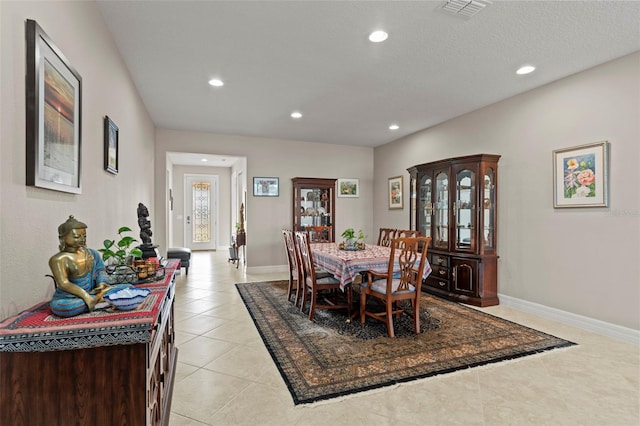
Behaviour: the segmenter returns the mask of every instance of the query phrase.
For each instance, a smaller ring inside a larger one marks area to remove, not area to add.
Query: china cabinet
[[[408,169],[410,176],[410,223],[412,228],[420,231],[421,235],[433,238],[427,255],[433,271],[424,283],[425,291],[454,300],[478,306],[498,305],[497,288],[497,262],[496,239],[497,217],[497,178],[499,155],[478,154],[417,165]]]
[[[330,226],[330,241],[335,241],[335,231],[334,227],[335,219],[335,189],[336,179],[296,177],[292,179],[293,193],[293,228],[297,231],[304,230],[312,226]]]

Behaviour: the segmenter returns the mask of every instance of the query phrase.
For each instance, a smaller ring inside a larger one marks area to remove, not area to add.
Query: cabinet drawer
[[[431,254],[431,258],[430,263],[433,269],[435,269],[434,266],[439,266],[447,268],[449,267],[449,257],[447,256],[436,254]]]
[[[444,279],[436,277],[432,274],[427,278],[426,283],[427,286],[435,288],[446,291],[450,291],[450,282],[448,279]]]
[[[435,279],[444,279],[448,280],[450,279],[449,274],[449,268],[443,267],[436,265],[432,265],[432,272],[429,276]]]

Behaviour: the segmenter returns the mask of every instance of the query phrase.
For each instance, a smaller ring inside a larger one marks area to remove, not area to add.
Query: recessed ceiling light
[[[519,75],[522,75],[531,73],[532,72],[536,69],[535,66],[530,65],[526,65],[521,67],[515,72]]]
[[[299,111],[295,111],[293,112],[292,112],[290,116],[295,119],[298,119],[302,117],[302,113],[298,112]]]
[[[202,162],[206,162],[209,160],[206,158],[202,158],[201,160]]]
[[[378,30],[373,32],[369,35],[369,40],[372,42],[381,42],[387,39],[389,35],[385,32],[380,30]]]
[[[210,79],[208,83],[213,86],[216,87],[220,87],[224,85],[224,83],[222,80],[218,79]]]
[[[398,130],[399,128],[400,127],[396,124],[393,124],[389,126],[389,129],[392,130]]]

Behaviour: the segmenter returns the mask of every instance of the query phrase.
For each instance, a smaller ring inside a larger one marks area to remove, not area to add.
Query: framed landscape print
[[[359,197],[359,179],[348,179],[342,178],[344,179],[338,179],[337,184],[338,188],[337,195],[339,197]]]
[[[73,193],[81,193],[81,77],[51,40],[34,20],[26,20],[26,185]]]
[[[270,197],[279,197],[279,178],[275,177],[253,177],[253,196]]]
[[[596,143],[566,148],[553,151],[554,208],[597,207],[609,207],[608,189],[609,169],[609,143],[605,141]]]
[[[109,172],[114,174],[118,174],[118,154],[119,134],[119,130],[115,123],[107,116],[105,116],[104,121],[104,169]]]
[[[403,209],[403,176],[396,176],[388,179],[388,197],[389,209]]]

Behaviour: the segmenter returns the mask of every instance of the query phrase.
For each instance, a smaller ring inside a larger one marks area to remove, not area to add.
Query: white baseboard
[[[288,266],[286,265],[270,265],[272,266],[249,267],[248,266],[246,272],[249,273],[257,274],[264,273],[271,273],[282,272],[286,273],[288,270]]]
[[[500,294],[499,295],[500,304],[520,310],[538,315],[542,317],[587,330],[592,332],[640,346],[640,331],[568,312],[527,301]]]

